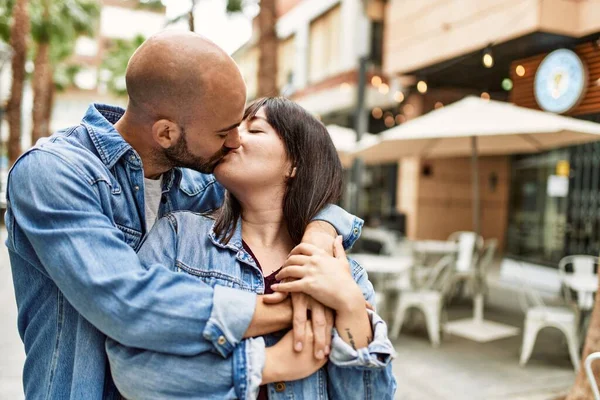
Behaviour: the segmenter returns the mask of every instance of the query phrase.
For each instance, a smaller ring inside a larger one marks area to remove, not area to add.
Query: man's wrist
[[[320,248],[330,254],[332,254],[334,241],[337,236],[337,233],[334,227],[330,224],[324,221],[311,221],[307,227],[302,239],[303,243],[311,244]]]
[[[265,349],[265,365],[262,372],[262,378],[261,385],[263,385],[279,381],[281,370],[280,366],[278,364],[280,356],[277,353],[277,349],[274,345]]]

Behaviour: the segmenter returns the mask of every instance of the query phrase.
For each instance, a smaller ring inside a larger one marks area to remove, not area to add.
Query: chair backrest
[[[398,245],[398,239],[396,233],[394,232],[379,228],[371,228],[365,227],[362,231],[361,238],[366,242],[367,240],[371,244],[377,243],[381,246],[380,250],[380,254],[392,255]]]
[[[559,263],[559,273],[561,277],[569,274],[582,275],[586,275],[591,276],[595,275],[594,270],[595,267],[598,263],[598,257],[594,256],[584,255],[570,255],[572,256],[567,256],[561,259]],[[568,264],[572,266],[572,272],[567,272],[567,268]]]
[[[521,262],[517,262],[520,271],[519,276],[521,277],[519,283],[520,283],[520,287],[518,299],[519,299],[519,303],[523,312],[526,313],[529,308],[536,307],[541,307],[546,306],[542,298],[538,292],[533,289],[531,285],[528,284],[523,277],[526,276],[525,269]]]
[[[567,275],[575,275],[588,276],[596,280],[594,269],[598,262],[598,257],[586,255],[573,255],[562,258],[559,262],[559,275],[562,281]],[[563,284],[562,287],[564,297],[569,303],[572,301],[571,292],[567,286]],[[572,271],[566,271],[569,264],[572,268]]]
[[[422,289],[429,290],[434,290],[442,292],[446,291],[447,287],[451,282],[450,276],[453,271],[452,267],[454,263],[455,259],[452,255],[447,255],[440,259],[433,267],[428,269],[429,272],[425,280],[425,283],[422,287]]]
[[[492,263],[496,252],[498,243],[497,239],[489,239],[485,241],[484,247],[482,251],[482,255],[479,259],[479,270],[482,275],[484,275],[489,267]]]
[[[588,355],[585,361],[585,369],[588,380],[593,392],[595,400],[600,400],[600,393],[597,382],[592,369],[592,363],[600,358],[600,352],[596,352]]]
[[[458,251],[456,261],[456,269],[460,272],[465,272],[471,270],[477,261],[477,257],[479,252],[483,246],[483,238],[474,232],[464,231],[458,231],[460,232],[455,232],[449,236],[448,241],[455,241],[458,245]]]

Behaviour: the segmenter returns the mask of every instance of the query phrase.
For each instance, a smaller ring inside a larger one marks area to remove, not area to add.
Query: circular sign
[[[587,69],[583,62],[577,54],[570,50],[566,49],[561,49],[552,52],[546,56],[538,68],[535,76],[534,89],[535,97],[539,106],[544,110],[556,113],[564,113],[575,107],[581,100],[585,94],[587,87]]]

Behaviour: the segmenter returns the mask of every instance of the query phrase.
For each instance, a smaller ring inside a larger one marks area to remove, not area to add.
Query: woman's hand
[[[318,359],[313,356],[314,351],[313,346],[314,339],[311,321],[307,321],[305,326],[306,340],[306,351],[298,352],[293,349],[294,343],[294,335],[292,330],[286,333],[280,341],[273,346],[266,348],[266,358],[262,376],[262,384],[266,384],[281,381],[291,381],[305,378],[313,374],[326,364],[327,358]]]
[[[365,307],[365,302],[361,290],[353,279],[342,243],[341,237],[337,237],[334,246],[334,257],[329,256],[326,252],[314,246],[307,244],[300,244],[293,251],[281,270],[275,277],[279,280],[294,278],[294,281],[272,285],[272,289],[278,292],[302,292],[309,295],[326,306],[339,312],[350,311]]]

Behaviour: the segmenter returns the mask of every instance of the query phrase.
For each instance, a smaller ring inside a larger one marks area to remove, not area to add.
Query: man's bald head
[[[164,118],[180,124],[185,124],[192,118],[203,117],[214,113],[215,108],[220,108],[222,101],[232,96],[238,99],[245,96],[245,84],[237,66],[230,56],[214,43],[200,35],[185,31],[165,31],[152,36],[141,45],[130,59],[126,74],[127,91],[130,99],[129,108],[137,117],[155,120]]]

